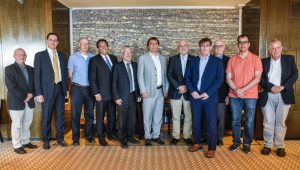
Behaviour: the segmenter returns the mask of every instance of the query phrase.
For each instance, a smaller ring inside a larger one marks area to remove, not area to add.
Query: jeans
[[[243,144],[246,145],[250,146],[253,140],[254,120],[256,105],[257,99],[249,99],[243,98],[245,99],[239,98],[234,98],[230,97],[230,103],[232,115],[232,122],[233,142],[235,144],[241,144],[241,139],[240,141],[241,133],[241,126],[242,112],[244,109],[244,113],[245,125],[243,135]]]

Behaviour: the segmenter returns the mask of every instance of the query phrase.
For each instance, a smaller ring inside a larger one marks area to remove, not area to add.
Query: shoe
[[[132,137],[129,141],[130,143],[135,144],[139,144],[141,142],[133,138]]]
[[[80,145],[79,141],[73,141],[72,145],[75,146],[79,146]]]
[[[107,136],[108,140],[118,140],[118,137],[114,135],[109,135]]]
[[[265,147],[261,150],[261,154],[265,155],[269,155],[271,151],[271,148]]]
[[[164,145],[165,144],[164,141],[159,138],[155,138],[157,139],[153,139],[151,140],[161,145]]]
[[[179,141],[179,139],[173,138],[170,143],[172,145],[177,145],[177,144]]]
[[[90,138],[86,139],[89,143],[95,143],[95,142],[94,138]]]
[[[203,144],[203,145],[207,144],[207,138],[201,138],[201,144]]]
[[[43,144],[43,149],[48,150],[50,149],[50,143],[47,143],[47,142]]]
[[[283,148],[278,148],[276,152],[277,156],[281,157],[285,157],[286,155],[285,149]]]
[[[248,145],[243,145],[243,147],[242,151],[247,154],[251,151],[250,146]]]
[[[105,139],[103,138],[99,138],[98,141],[99,139],[99,144],[102,146],[107,146],[108,145]]]
[[[186,138],[188,139],[184,139],[184,141],[186,144],[187,145],[192,145],[192,141],[191,138]]]
[[[67,147],[68,146],[66,142],[64,141],[58,141],[57,143],[62,147]]]
[[[208,150],[207,154],[206,152],[206,157],[209,158],[214,158],[215,156],[215,150]]]
[[[15,152],[18,154],[26,154],[26,152],[23,147],[18,148],[14,149],[14,153]]]
[[[145,139],[145,145],[147,146],[151,146],[152,144],[151,143],[151,139]]]
[[[127,149],[128,148],[128,144],[125,142],[123,142],[122,141],[121,146],[123,149]]]
[[[236,151],[240,146],[240,144],[235,143],[233,144],[229,147],[230,152],[231,151]]]
[[[28,143],[22,146],[25,148],[33,149],[37,148],[37,145],[35,145],[31,143]]]
[[[203,146],[199,144],[195,144],[191,146],[188,150],[188,151],[192,152],[196,152],[196,151],[204,149],[203,148]]]
[[[217,142],[217,146],[221,147],[222,146],[225,144],[223,143],[222,139],[218,139]]]

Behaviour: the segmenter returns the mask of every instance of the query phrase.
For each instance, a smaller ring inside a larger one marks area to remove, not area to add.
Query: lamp
[[[23,5],[25,0],[17,0],[19,4],[20,3],[22,5]]]

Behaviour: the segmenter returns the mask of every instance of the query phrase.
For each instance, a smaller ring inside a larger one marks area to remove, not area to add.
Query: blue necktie
[[[112,68],[112,66],[109,61],[108,56],[105,56],[105,61],[107,65],[109,68],[110,71]]]

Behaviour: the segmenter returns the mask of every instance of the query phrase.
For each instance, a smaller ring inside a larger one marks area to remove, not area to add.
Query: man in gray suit
[[[156,37],[152,37],[147,41],[147,45],[149,52],[143,55],[139,58],[138,67],[138,82],[139,86],[143,99],[143,103],[142,105],[143,109],[143,113],[145,136],[145,146],[151,146],[151,140],[158,143],[158,144],[162,145],[165,143],[160,138],[160,130],[162,122],[162,115],[163,111],[164,99],[167,95],[168,87],[169,86],[166,74],[166,58],[158,53],[159,45],[159,41]]]

